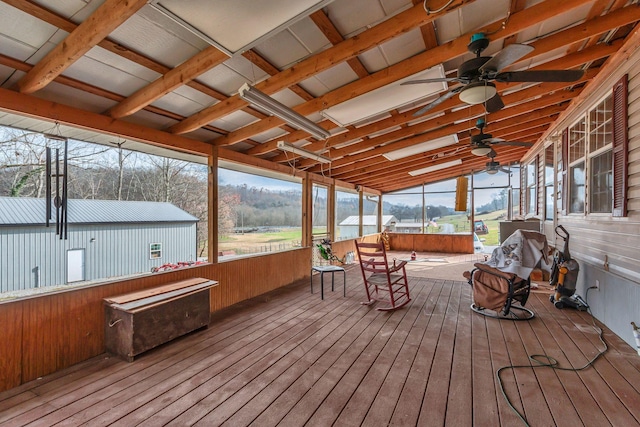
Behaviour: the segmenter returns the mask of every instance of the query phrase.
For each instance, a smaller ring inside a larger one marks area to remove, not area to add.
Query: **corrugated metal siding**
[[[69,225],[68,240],[61,240],[55,234],[55,227],[0,227],[0,258],[2,265],[0,272],[0,291],[5,292],[28,289],[38,287],[66,284],[66,265],[67,249],[85,249],[85,277],[88,282],[148,272],[153,268],[163,264],[196,259],[196,223],[179,223],[177,224],[139,224],[124,226]],[[162,259],[149,259],[149,243],[162,243]]]

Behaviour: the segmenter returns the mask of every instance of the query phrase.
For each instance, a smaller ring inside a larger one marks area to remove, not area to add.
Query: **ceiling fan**
[[[500,163],[494,160],[497,154],[492,148],[491,151],[486,156],[490,158],[490,161],[486,163],[485,171],[489,174],[493,175],[499,172],[503,172],[509,174],[511,173],[510,169],[504,167],[500,165]]]
[[[475,135],[471,135],[471,153],[478,156],[487,156],[491,157],[491,153],[495,153],[492,148],[493,145],[505,145],[514,146],[531,147],[534,143],[527,142],[511,141],[507,141],[501,138],[495,138],[490,134],[483,132],[486,125],[485,118],[481,118],[476,121],[476,128],[479,129],[480,133]]]
[[[466,48],[477,56],[459,65],[456,78],[440,78],[415,80],[402,83],[400,85],[442,82],[457,82],[462,84],[451,89],[446,93],[413,114],[413,116],[419,116],[457,94],[461,101],[471,105],[484,104],[487,112],[497,112],[505,105],[497,92],[495,84],[491,81],[506,82],[570,82],[578,80],[584,75],[584,70],[548,70],[501,72],[501,70],[510,65],[534,50],[532,46],[521,44],[510,44],[492,57],[484,57],[480,54],[489,46],[489,40],[484,33],[472,34],[471,41]]]

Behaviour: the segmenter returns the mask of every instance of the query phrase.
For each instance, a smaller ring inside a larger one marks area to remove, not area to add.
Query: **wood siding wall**
[[[620,67],[600,86],[579,105],[580,108],[574,111],[555,127],[555,131],[560,132],[588,110],[596,105],[601,98],[611,92],[614,85],[625,73],[629,75],[628,100],[629,146],[628,161],[628,216],[623,218],[617,218],[610,214],[576,214],[562,215],[561,206],[556,206],[557,224],[563,225],[571,234],[570,245],[571,254],[604,270],[606,258],[609,271],[630,280],[640,284],[640,252],[637,245],[640,240],[640,50],[637,50],[626,63],[624,67]],[[554,224],[547,220],[543,227],[551,245],[561,248],[563,244],[562,240],[557,239],[553,231]],[[535,152],[530,153],[524,160],[525,163],[537,155],[544,156],[544,147],[540,146]],[[539,192],[538,207],[542,208],[544,201],[543,194]]]
[[[126,293],[192,277],[202,277],[218,281],[219,285],[211,290],[211,310],[215,311],[310,276],[311,248],[302,249],[240,259],[140,277],[134,279],[87,287],[0,303],[0,320],[3,341],[0,347],[0,391],[9,389],[98,355],[104,352],[104,329],[103,298]]]
[[[561,189],[563,199],[556,200],[555,221],[544,221],[543,228],[550,244],[561,250],[565,243],[554,234],[555,225],[563,225],[570,234],[570,253],[580,263],[580,271],[575,292],[586,298],[594,315],[608,327],[631,345],[635,345],[630,322],[640,320],[640,307],[637,297],[640,293],[640,253],[638,249],[640,240],[640,46],[632,46],[629,57],[609,67],[609,72],[603,71],[606,79],[593,88],[587,86],[584,93],[585,99],[578,100],[575,109],[565,116],[548,133],[556,139],[556,157],[562,153],[562,132],[581,115],[593,107],[605,96],[612,93],[613,88],[624,74],[628,74],[628,135],[629,139],[627,186],[627,217],[616,217],[612,214],[566,214],[562,208],[562,201],[566,200],[568,188],[566,184],[556,182],[556,188]],[[541,143],[539,148],[531,152],[523,159],[523,164],[537,155],[543,155],[544,148]],[[599,287],[597,291],[588,289],[595,286],[597,280]],[[539,206],[544,200],[540,197]],[[587,203],[589,190],[587,186]]]

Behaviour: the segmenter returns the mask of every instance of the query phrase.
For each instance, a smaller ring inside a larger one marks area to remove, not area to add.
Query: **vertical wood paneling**
[[[140,277],[133,279],[36,296],[15,301],[0,302],[0,324],[3,330],[3,341],[0,350],[0,390],[5,390],[98,355],[104,352],[103,298],[148,288],[162,284],[194,277],[202,277],[218,281],[219,285],[211,290],[211,310],[215,311],[283,286],[309,276],[311,263],[311,248],[303,248],[295,250],[240,259]]]
[[[21,356],[22,352],[23,318],[23,306],[20,304],[13,304],[4,309],[0,308],[0,326],[2,329],[2,343],[0,346],[0,390],[6,390],[18,386],[22,381],[22,363]]]

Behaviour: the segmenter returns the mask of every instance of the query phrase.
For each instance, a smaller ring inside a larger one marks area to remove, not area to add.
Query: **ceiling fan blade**
[[[500,110],[505,106],[500,96],[497,93],[485,103],[485,108],[488,113],[491,113],[496,112]]]
[[[498,74],[495,78],[497,81],[504,82],[571,82],[579,80],[584,74],[584,70],[540,70],[538,71],[524,71],[506,72]]]
[[[511,172],[508,168],[500,167],[499,166],[498,170],[508,174],[512,173]]]
[[[494,74],[506,67],[512,64],[535,49],[532,46],[520,44],[512,44],[507,46],[499,52],[479,68],[479,71],[483,74],[487,73],[490,74]]]
[[[421,115],[440,104],[449,99],[458,93],[464,86],[453,89],[431,102],[412,114],[413,118]]]
[[[421,84],[430,83],[451,82],[457,82],[464,83],[463,81],[456,77],[451,77],[453,78],[442,78],[422,79],[414,80],[403,82],[399,85],[404,85]]]

